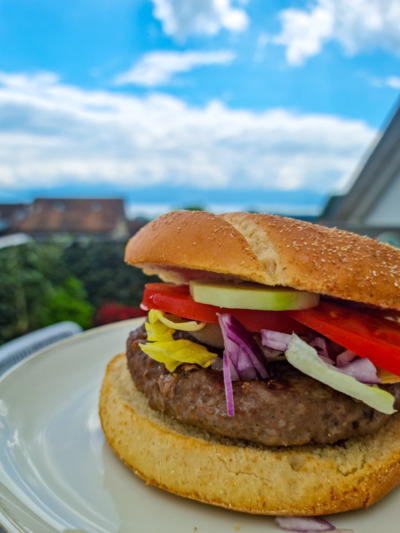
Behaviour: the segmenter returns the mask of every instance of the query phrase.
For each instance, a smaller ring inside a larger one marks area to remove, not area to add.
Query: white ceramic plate
[[[99,391],[106,364],[114,354],[123,351],[127,334],[139,324],[137,319],[89,331],[53,346],[23,362],[0,380],[0,523],[8,532],[40,533],[69,532],[112,533],[194,533],[228,533],[279,532],[272,518],[242,514],[183,499],[146,485],[121,463],[107,445],[100,426],[97,409]],[[400,493],[397,489],[371,509],[339,515],[327,518],[339,528],[352,528],[355,533],[393,533],[398,530]]]

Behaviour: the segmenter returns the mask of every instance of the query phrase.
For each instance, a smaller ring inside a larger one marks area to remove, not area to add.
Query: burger
[[[159,217],[142,228],[127,244],[125,261],[150,275],[158,275],[161,281],[145,285],[142,306],[148,317],[127,339],[126,352],[115,356],[107,366],[100,395],[99,409],[102,426],[108,443],[121,460],[148,483],[181,496],[248,513],[303,516],[314,516],[371,506],[400,483],[400,250],[366,237],[289,218],[264,214],[232,213],[217,215],[205,212],[177,211]]]

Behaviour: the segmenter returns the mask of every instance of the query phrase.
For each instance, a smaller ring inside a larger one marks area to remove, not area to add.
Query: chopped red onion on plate
[[[316,517],[302,517],[282,516],[280,517],[276,517],[275,520],[276,524],[281,528],[288,531],[310,533],[314,532],[333,531],[337,528],[324,519]]]

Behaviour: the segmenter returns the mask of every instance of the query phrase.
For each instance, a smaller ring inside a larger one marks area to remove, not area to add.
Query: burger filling
[[[396,344],[400,337],[398,323],[368,310],[364,312],[342,304],[317,300],[307,295],[288,294],[291,308],[285,311],[233,309],[195,302],[186,288],[151,283],[146,289],[143,305],[149,311],[146,323],[131,334],[127,342],[127,354],[129,370],[136,385],[148,398],[150,406],[186,423],[222,436],[249,441],[268,446],[313,443],[331,443],[352,437],[376,432],[400,406],[400,378],[392,372],[397,363]],[[367,340],[360,339],[360,333],[352,323],[346,325],[342,313],[369,318]],[[372,344],[373,357],[368,357],[364,351]],[[331,319],[328,329],[322,317],[327,314]],[[295,298],[302,305],[300,309],[292,309]],[[379,358],[383,363],[383,370],[375,364]],[[314,307],[304,309],[306,300]],[[315,324],[318,320],[323,323],[316,330]],[[338,343],[339,332],[345,341]],[[171,297],[165,299],[165,290]],[[250,327],[248,320],[253,317]]]

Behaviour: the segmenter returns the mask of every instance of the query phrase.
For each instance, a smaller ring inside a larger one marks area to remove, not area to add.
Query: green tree
[[[35,243],[29,243],[19,246],[6,248],[0,251],[0,341],[6,341],[15,337],[42,327],[42,318],[53,287],[52,277],[56,272],[59,277],[62,267],[60,261],[61,251],[60,246],[53,244],[44,245],[39,248]]]
[[[42,316],[42,323],[44,326],[67,320],[73,321],[79,324],[82,328],[86,329],[91,325],[94,308],[90,303],[86,301],[87,294],[81,281],[74,277],[68,277],[62,285],[57,287],[51,291]]]
[[[62,257],[63,262],[69,274],[81,280],[87,293],[87,299],[96,308],[106,302],[117,302],[124,305],[133,306],[138,306],[141,302],[144,284],[155,280],[159,281],[158,277],[147,277],[140,270],[128,265],[124,261],[125,243],[111,241],[95,242],[75,242],[70,247],[66,248]]]
[[[0,344],[26,333],[63,320],[71,320],[77,322],[84,328],[90,327],[95,310],[105,303],[112,302],[131,307],[140,305],[144,284],[159,279],[146,277],[141,271],[125,264],[124,259],[125,244],[113,241],[94,241],[76,242],[66,241],[64,242],[29,243],[16,247],[0,249]]]

